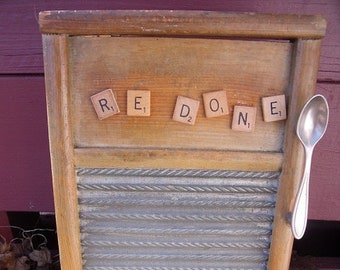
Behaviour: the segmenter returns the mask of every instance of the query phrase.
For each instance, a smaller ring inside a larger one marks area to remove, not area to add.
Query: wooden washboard
[[[288,269],[293,241],[289,220],[302,172],[304,154],[295,132],[298,115],[303,105],[315,92],[321,41],[325,33],[326,23],[321,16],[262,14],[243,14],[195,11],[47,11],[40,13],[40,24],[43,40],[48,115],[55,207],[62,269],[116,270],[267,269],[277,270]],[[212,118],[205,117],[202,94],[223,89],[227,93],[229,114]],[[121,112],[99,121],[89,97],[111,88]],[[262,97],[285,95],[288,118],[282,121],[264,122],[261,101]],[[195,125],[188,125],[172,120],[177,96],[187,97],[200,101]],[[141,90],[150,92],[150,116],[127,116],[127,90]],[[233,111],[236,105],[256,107],[255,129],[250,132],[231,130]]]

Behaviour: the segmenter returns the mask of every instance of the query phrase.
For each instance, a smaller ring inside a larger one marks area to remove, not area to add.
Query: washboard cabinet
[[[288,269],[293,240],[289,219],[302,173],[304,153],[295,133],[297,119],[303,105],[314,93],[317,75],[321,41],[325,33],[326,23],[323,17],[268,14],[244,14],[191,11],[47,11],[40,13],[40,25],[43,41],[50,146],[56,216],[62,269],[115,270],[157,270]]]

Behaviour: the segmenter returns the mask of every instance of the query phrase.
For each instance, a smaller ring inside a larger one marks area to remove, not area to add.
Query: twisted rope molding
[[[121,220],[146,220],[169,221],[180,221],[203,222],[207,221],[218,222],[228,222],[232,221],[247,222],[273,222],[273,214],[263,215],[248,214],[238,215],[181,215],[159,214],[130,214],[104,213],[80,211],[80,217],[84,219],[94,219]]]
[[[201,185],[197,186],[191,185],[167,185],[145,184],[114,184],[110,183],[108,184],[78,184],[78,189],[82,190],[95,191],[113,191],[136,192],[192,192],[201,193],[199,192],[208,193],[276,193],[277,189],[276,187],[255,187],[231,186],[209,185]]]
[[[99,253],[93,254],[87,254],[83,254],[84,259],[117,260],[178,260],[200,260],[225,261],[229,263],[232,262],[238,262],[242,261],[251,262],[265,262],[268,258],[267,254],[257,255],[212,255],[190,254],[174,254],[176,255],[170,254],[163,255],[155,254],[97,254]]]
[[[263,178],[274,179],[279,177],[280,172],[273,172],[251,171],[240,171],[218,170],[204,170],[182,169],[131,169],[109,168],[77,168],[77,176],[94,175],[117,176],[142,176],[165,177],[205,177],[228,178]]]
[[[142,266],[138,267],[128,266],[93,266],[87,267],[85,264],[84,269],[85,270],[254,270],[254,267],[247,267],[249,268],[240,267],[234,268],[236,267],[222,267],[224,268],[218,267],[178,267],[150,266]],[[263,270],[261,269],[266,269],[266,266],[262,265],[261,266],[257,266],[256,269]]]
[[[198,248],[202,249],[211,248],[228,248],[249,249],[253,248],[264,249],[269,248],[270,241],[246,242],[242,243],[238,242],[228,242],[230,243],[222,242],[158,242],[144,241],[146,242],[138,241],[115,241],[85,240],[81,242],[85,249],[93,247],[103,247],[107,248],[116,247],[130,247],[137,248],[141,247],[146,248]]]
[[[207,235],[240,236],[240,237],[244,235],[248,236],[254,236],[261,237],[261,239],[269,239],[269,235],[271,232],[271,227],[269,224],[267,228],[261,228],[239,229],[232,228],[224,229],[219,229],[185,228],[148,228],[144,227],[140,228],[130,228],[126,227],[122,228],[116,227],[103,227],[91,226],[81,226],[81,231],[83,234],[83,236],[87,236],[84,234],[89,234],[93,235],[94,233],[103,234],[119,233],[120,234],[124,233],[133,234],[169,234],[181,234],[185,235],[189,234],[202,235]]]
[[[161,206],[202,206],[225,207],[237,207],[268,208],[274,208],[275,204],[274,200],[270,201],[249,201],[227,200],[224,201],[220,200],[182,200],[178,201],[178,200],[154,199],[145,199],[115,198],[89,198],[83,197],[80,193],[79,197],[79,204],[91,206],[92,205],[101,206],[124,205],[137,205],[150,206],[148,205],[156,206],[154,205]]]

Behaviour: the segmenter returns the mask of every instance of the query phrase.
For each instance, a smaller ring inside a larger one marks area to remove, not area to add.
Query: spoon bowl
[[[326,130],[328,121],[328,105],[326,99],[321,95],[316,95],[310,99],[306,104],[302,110],[297,124],[297,134],[301,142],[305,145],[309,147],[314,147],[317,143],[323,136]]]
[[[296,132],[305,150],[305,167],[301,183],[297,195],[292,216],[292,231],[295,238],[298,239],[302,238],[306,228],[308,212],[309,182],[312,157],[314,147],[323,136],[327,128],[329,115],[329,107],[327,101],[323,95],[315,95],[303,107],[298,120]]]

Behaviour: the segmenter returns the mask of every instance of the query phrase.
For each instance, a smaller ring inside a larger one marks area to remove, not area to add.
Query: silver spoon
[[[292,215],[292,230],[293,234],[296,239],[301,239],[304,234],[306,227],[308,211],[309,183],[311,165],[313,150],[315,146],[324,134],[327,128],[329,113],[329,109],[327,101],[323,95],[315,95],[304,106],[300,114],[297,125],[297,134],[304,147],[305,153],[305,166],[301,184],[298,191]]]

